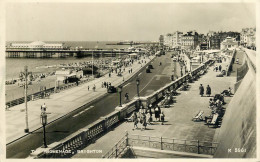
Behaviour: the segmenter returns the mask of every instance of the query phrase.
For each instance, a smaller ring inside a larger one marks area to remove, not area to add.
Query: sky
[[[38,40],[45,41],[114,41],[123,40],[144,41],[149,40],[157,42],[160,34],[172,33],[176,30],[186,32],[190,30],[195,30],[200,33],[207,33],[209,30],[214,31],[236,31],[240,32],[243,27],[256,27],[255,5],[251,3],[49,3],[6,3],[6,41],[34,41]]]

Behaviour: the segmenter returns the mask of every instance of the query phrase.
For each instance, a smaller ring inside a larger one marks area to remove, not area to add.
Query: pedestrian
[[[215,71],[217,66],[216,64],[213,70],[214,71]]]
[[[141,130],[146,129],[147,124],[146,117],[145,113],[142,113],[141,115],[140,122],[142,125],[142,126]]]
[[[46,111],[47,107],[45,104],[45,102],[42,106],[41,104],[41,111],[44,112]]]
[[[163,110],[160,114],[160,116],[161,124],[164,125],[164,120],[165,116],[163,112]]]
[[[137,130],[138,126],[137,123],[138,125],[138,118],[136,112],[134,112],[133,116],[133,120],[134,126],[133,131],[136,127]]]
[[[104,84],[104,85],[106,89],[106,85],[107,85],[105,81]]]
[[[219,71],[221,72],[222,67],[223,66],[219,65]]]
[[[239,64],[239,58],[237,58],[236,61],[237,64]]]
[[[128,93],[125,93],[125,99],[127,103],[129,99],[129,97]]]
[[[104,84],[102,81],[101,86],[102,89],[104,85]]]
[[[171,80],[174,81],[174,75],[171,75]]]
[[[201,97],[204,95],[204,88],[202,84],[201,83],[199,89]]]
[[[132,72],[132,67],[131,69],[131,74]]]
[[[96,87],[94,83],[93,90],[95,92]]]
[[[159,106],[157,106],[154,111],[155,113],[155,118],[157,122],[160,116],[158,115],[160,115],[159,110]]]
[[[148,109],[146,114],[147,124],[149,124],[150,126],[152,119],[151,121],[151,116],[150,109]]]
[[[89,92],[89,88],[90,88],[88,85],[88,90]]]
[[[207,94],[209,98],[211,94],[211,87],[208,85],[207,84],[206,91],[206,96]]]

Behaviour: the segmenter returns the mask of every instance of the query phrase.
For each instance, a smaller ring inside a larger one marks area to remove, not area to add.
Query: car
[[[177,57],[173,57],[173,61],[177,61]]]
[[[108,93],[116,93],[117,91],[117,89],[113,86],[109,86],[107,90]]]
[[[153,67],[150,63],[148,66],[149,69],[153,69]]]
[[[151,72],[150,68],[147,67],[146,69],[146,73],[150,73]]]

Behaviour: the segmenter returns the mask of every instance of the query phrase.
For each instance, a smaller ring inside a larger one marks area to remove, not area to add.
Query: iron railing
[[[133,147],[135,146],[147,148],[151,148],[161,150],[167,150],[181,152],[193,153],[200,154],[213,155],[216,151],[218,143],[214,142],[204,141],[195,140],[177,139],[161,137],[156,137],[141,135],[131,135],[126,132],[126,135],[110,150],[102,157],[105,158],[119,158],[123,156],[127,149],[127,146]]]

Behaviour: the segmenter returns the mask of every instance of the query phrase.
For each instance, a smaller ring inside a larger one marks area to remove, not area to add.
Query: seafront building
[[[173,34],[171,33],[169,33],[165,35],[164,38],[164,45],[168,47],[173,47]]]
[[[33,41],[35,42],[27,43],[12,43],[6,48],[17,49],[64,49],[64,43],[47,43],[40,41]]]
[[[221,50],[227,50],[225,49],[232,50],[238,47],[238,43],[234,38],[228,37],[221,43]]]
[[[256,46],[256,35],[255,37],[256,32],[256,28],[243,28],[240,34],[241,36],[240,35],[241,39],[240,44],[244,46],[245,47],[250,47],[255,48]]]
[[[188,49],[195,49],[199,43],[198,40],[198,33],[195,31],[191,31],[189,32],[188,32],[182,36],[182,44],[183,48]]]

